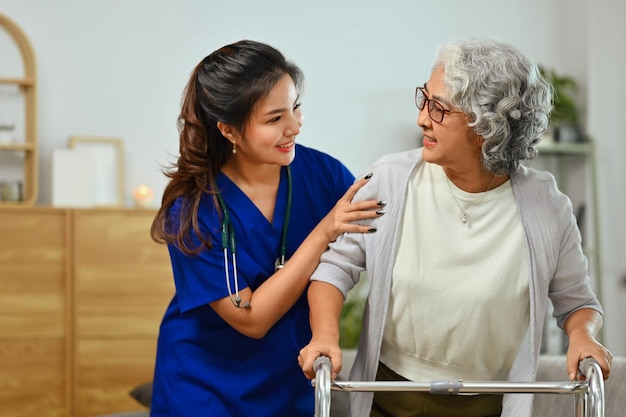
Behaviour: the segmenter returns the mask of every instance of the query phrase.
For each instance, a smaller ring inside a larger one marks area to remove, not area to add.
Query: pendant
[[[464,213],[462,218],[462,222],[465,224],[468,223],[469,219],[468,215],[466,214],[468,213]]]

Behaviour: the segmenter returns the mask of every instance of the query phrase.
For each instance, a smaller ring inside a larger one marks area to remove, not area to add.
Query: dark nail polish
[[[377,209],[376,214],[381,215],[385,214],[386,211],[381,209],[382,210],[378,210]]]
[[[372,228],[368,229],[369,234],[370,233],[373,233],[377,231],[377,229],[375,228]]]
[[[377,201],[377,205],[382,206],[384,206],[388,203],[385,201]]]
[[[373,173],[367,173],[369,174],[365,175],[364,179],[370,179],[373,175]]]

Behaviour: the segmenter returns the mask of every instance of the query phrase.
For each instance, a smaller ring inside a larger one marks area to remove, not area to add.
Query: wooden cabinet
[[[74,212],[74,295],[76,377],[75,389],[77,417],[95,416],[116,411],[122,411],[143,408],[129,396],[129,391],[136,386],[152,379],[159,323],[174,290],[168,254],[165,246],[154,243],[149,236],[150,225],[154,216],[153,211],[131,210],[83,210]]]
[[[69,217],[67,211],[37,210],[27,213],[23,210],[0,211],[0,415],[16,417],[47,416],[52,417],[69,416],[70,387],[69,373],[70,331],[68,323],[69,303],[68,279],[70,254],[68,236]]]
[[[0,211],[0,383],[0,415],[19,417],[88,417],[143,408],[128,395],[134,387],[152,379],[159,323],[174,290],[167,248],[151,241],[149,230],[154,212],[147,210],[110,209],[77,210],[33,207],[24,209],[8,208]]]

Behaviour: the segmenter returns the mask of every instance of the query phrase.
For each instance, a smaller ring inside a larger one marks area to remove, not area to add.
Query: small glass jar
[[[5,202],[18,202],[22,200],[22,183],[19,181],[5,181],[0,183],[0,201]]]
[[[0,144],[10,144],[14,142],[15,140],[14,135],[14,131],[15,125],[11,124],[0,124]]]

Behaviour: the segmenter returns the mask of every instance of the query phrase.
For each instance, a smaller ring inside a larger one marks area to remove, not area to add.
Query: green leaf
[[[573,77],[559,74],[554,70],[539,66],[540,71],[543,77],[553,86],[555,95],[554,100],[554,108],[550,115],[550,119],[553,124],[557,125],[564,122],[570,123],[577,127],[579,120],[579,114],[577,104],[574,98],[574,94],[578,89],[578,85],[576,81]]]

